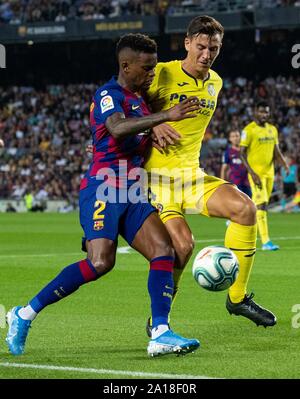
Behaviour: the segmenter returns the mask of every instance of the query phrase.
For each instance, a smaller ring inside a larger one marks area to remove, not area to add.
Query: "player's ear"
[[[190,39],[187,35],[187,37],[185,37],[184,43],[186,51],[188,52],[190,50],[191,38]]]
[[[122,61],[121,63],[121,67],[124,72],[127,73],[128,73],[129,69],[129,62],[127,61]]]

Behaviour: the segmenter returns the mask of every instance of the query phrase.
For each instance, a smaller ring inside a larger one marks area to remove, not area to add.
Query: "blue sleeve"
[[[123,104],[122,106],[124,100],[124,96],[122,92],[116,89],[108,89],[106,90],[98,90],[94,97],[95,106],[96,110],[95,115],[96,123],[105,123],[108,117],[115,113],[124,113]]]

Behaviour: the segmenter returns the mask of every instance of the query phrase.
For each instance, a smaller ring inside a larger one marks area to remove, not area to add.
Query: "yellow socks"
[[[246,293],[248,280],[250,275],[256,249],[257,229],[257,225],[249,226],[242,225],[232,222],[230,222],[225,235],[225,246],[233,250],[239,261],[239,272],[237,280],[229,289],[229,295],[231,302],[236,303],[240,302],[243,300]]]
[[[171,308],[172,310],[172,307],[178,292],[179,282],[182,276],[184,269],[185,268],[176,268],[176,265],[173,270],[173,274],[174,288],[172,301]]]
[[[257,222],[259,234],[262,242],[263,245],[269,241],[270,241],[268,230],[267,215],[267,211],[263,210],[257,210]]]

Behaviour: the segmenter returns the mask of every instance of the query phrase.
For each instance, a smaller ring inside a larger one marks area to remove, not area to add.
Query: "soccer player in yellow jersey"
[[[199,157],[203,136],[217,106],[217,98],[222,86],[222,79],[211,67],[221,49],[224,30],[221,24],[210,16],[200,16],[193,19],[188,27],[185,41],[186,59],[156,64],[155,79],[146,94],[148,102],[154,112],[166,109],[192,95],[199,98],[202,108],[194,119],[169,124],[180,136],[178,142],[168,146],[163,153],[153,148],[145,167],[151,179],[150,185],[152,201],[159,211],[160,215],[171,237],[176,253],[176,262],[173,275],[175,297],[182,273],[192,253],[194,245],[193,235],[183,215],[189,210],[206,216],[226,218],[231,221],[225,235],[225,246],[231,248],[238,258],[240,266],[239,274],[235,283],[230,287],[226,302],[226,307],[229,313],[244,316],[258,325],[271,326],[276,324],[276,316],[253,301],[253,294],[247,295],[247,285],[255,255],[257,234],[256,207],[249,197],[227,182],[216,177],[207,175],[199,168]],[[176,183],[186,172],[187,176],[192,173],[194,177],[189,180],[190,185],[181,199],[176,198],[182,189],[176,189]],[[147,334],[151,333],[151,318],[147,324]],[[161,132],[161,140],[169,140],[166,133]],[[161,180],[152,180],[159,175]],[[170,187],[165,183],[170,178]],[[201,181],[205,183],[201,187]]]
[[[285,168],[287,174],[289,174],[289,167],[280,150],[278,139],[278,132],[276,127],[268,122],[270,115],[270,106],[265,102],[259,102],[255,108],[255,120],[250,123],[243,129],[241,139],[241,157],[247,169],[252,192],[252,198],[257,208],[257,219],[258,229],[262,243],[262,249],[271,251],[278,250],[279,246],[272,243],[269,236],[267,218],[267,206],[272,192],[274,180],[274,160],[278,160],[281,165]]]

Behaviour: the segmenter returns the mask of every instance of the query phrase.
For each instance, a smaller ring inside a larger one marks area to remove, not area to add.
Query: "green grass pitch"
[[[147,356],[146,349],[148,340],[145,334],[145,323],[149,313],[149,300],[147,290],[148,263],[131,249],[128,253],[118,253],[115,269],[100,280],[86,285],[69,297],[45,309],[34,322],[29,334],[25,354],[20,357],[13,357],[8,352],[4,341],[7,329],[0,319],[0,378],[138,378],[137,373],[151,373],[157,377],[168,374],[204,376],[222,378],[300,378],[300,318],[292,309],[300,311],[300,293],[300,214],[272,214],[269,218],[271,237],[280,247],[280,251],[267,253],[258,250],[249,284],[249,292],[254,291],[257,302],[270,309],[277,315],[278,322],[275,327],[264,329],[241,317],[230,316],[225,309],[226,292],[208,292],[198,286],[191,275],[191,260],[184,274],[180,291],[172,313],[171,326],[178,334],[200,339],[201,349],[184,357],[168,356],[151,359]],[[53,214],[0,214],[0,302],[2,311],[18,304],[24,305],[65,266],[85,257],[80,250],[82,232],[78,222],[78,217],[76,213],[67,215]],[[208,245],[222,244],[225,230],[225,221],[190,215],[188,219],[196,241],[195,252]],[[24,365],[43,365],[47,368],[8,367],[6,363],[16,363]],[[76,369],[50,369],[50,366],[71,367]],[[119,239],[119,247],[126,247],[127,243]]]

